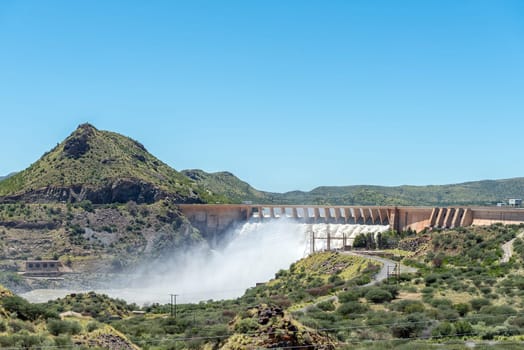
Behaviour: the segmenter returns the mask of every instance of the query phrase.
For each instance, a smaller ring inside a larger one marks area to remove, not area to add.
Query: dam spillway
[[[316,205],[273,205],[251,204],[180,204],[179,208],[192,224],[209,237],[219,234],[237,224],[255,220],[261,221],[274,219],[285,218],[311,224],[318,223],[347,224],[376,225],[387,225],[396,231],[413,230],[418,232],[428,228],[444,228],[465,227],[473,225],[488,225],[496,223],[509,224],[519,224],[524,223],[524,209],[516,208],[481,207],[411,207],[389,206],[338,206]]]

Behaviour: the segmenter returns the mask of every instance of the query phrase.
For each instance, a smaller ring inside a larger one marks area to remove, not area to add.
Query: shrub
[[[463,303],[459,303],[452,306],[456,309],[455,310],[459,313],[459,315],[463,317],[465,315],[470,311],[471,311],[471,305],[469,304]]]
[[[366,312],[368,309],[367,305],[360,303],[356,301],[352,301],[350,302],[344,303],[340,305],[337,309],[337,313],[341,314],[346,316],[352,314],[360,314]]]
[[[311,295],[316,297],[321,296],[323,296],[329,293],[329,292],[333,287],[333,285],[328,284],[322,286],[310,288],[306,290],[307,293]]]
[[[18,317],[22,320],[27,320],[34,321],[41,317],[46,319],[59,316],[55,312],[47,309],[44,305],[40,304],[31,304],[26,300],[18,296],[9,296],[2,299],[2,303],[5,309],[10,312],[16,313]]]
[[[371,282],[371,277],[369,276],[360,276],[352,280],[353,281],[358,285],[361,286]]]
[[[452,336],[455,334],[455,330],[454,326],[450,323],[446,321],[438,324],[438,326],[433,329],[432,334],[433,336],[442,337],[447,337]]]
[[[78,205],[83,209],[88,212],[93,212],[93,206],[91,201],[88,200],[84,200],[78,203]]]
[[[99,326],[98,322],[92,321],[93,322],[89,322],[86,326],[86,328],[87,332],[91,332],[99,328]]]
[[[430,304],[434,307],[437,308],[448,308],[452,306],[452,302],[448,299],[444,298],[438,298],[431,300]]]
[[[15,333],[17,333],[23,330],[34,332],[34,327],[31,323],[22,321],[17,319],[13,319],[8,322],[9,328]]]
[[[375,303],[383,303],[389,301],[393,299],[393,297],[389,291],[379,288],[372,288],[366,293],[365,298],[369,301]]]
[[[454,323],[455,332],[457,336],[461,336],[470,335],[473,333],[473,329],[470,323],[466,321],[461,320]]]
[[[318,308],[324,311],[334,311],[335,309],[335,305],[334,305],[332,300],[326,300],[328,301],[324,301],[317,304]]]
[[[515,317],[512,317],[509,321],[510,324],[512,325],[520,328],[524,328],[524,316],[519,316]]]
[[[359,299],[359,295],[354,291],[348,291],[346,292],[340,293],[338,296],[338,298],[341,303],[345,303],[351,301],[356,301]]]
[[[427,321],[424,315],[419,313],[413,313],[399,320],[392,325],[391,330],[394,337],[401,338],[411,338],[417,336],[426,326]]]
[[[425,279],[424,279],[427,286],[431,285],[437,282],[439,275],[437,274],[430,274],[426,276]]]
[[[236,323],[234,328],[236,332],[243,333],[248,333],[257,329],[258,329],[258,324],[256,320],[251,318],[245,318]]]
[[[483,322],[487,325],[495,325],[502,324],[508,317],[516,314],[516,310],[511,307],[507,305],[495,306],[483,306],[479,311],[479,317],[475,319]]]
[[[55,338],[54,337],[55,346],[58,348],[71,348],[72,346],[72,342],[70,336],[65,335],[63,336],[59,336]]]
[[[47,328],[49,332],[53,335],[57,336],[61,334],[77,334],[81,332],[81,325],[77,322],[73,321],[69,321],[54,319],[52,319],[47,322]]]
[[[393,303],[390,306],[392,310],[395,310],[404,313],[408,314],[413,313],[420,313],[424,311],[425,309],[424,305],[422,302],[413,300],[400,300],[399,302]]]
[[[472,308],[472,309],[477,311],[481,309],[484,306],[490,305],[491,303],[488,299],[482,298],[477,298],[470,300],[470,304]]]

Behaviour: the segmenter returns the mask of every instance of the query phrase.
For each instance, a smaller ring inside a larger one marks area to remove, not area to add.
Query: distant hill
[[[203,190],[192,180],[163,163],[148,152],[139,142],[113,132],[98,130],[90,124],[82,124],[72,134],[28,168],[0,182],[0,195],[12,200],[47,201],[62,201],[73,202],[87,199],[95,203],[125,202],[132,200],[139,202],[153,202],[162,198],[171,197],[177,202],[205,202],[213,197]]]
[[[16,172],[12,172],[5,176],[0,176],[0,181],[7,179],[12,176],[16,174]]]
[[[217,195],[227,197],[234,202],[250,201],[263,204],[320,204],[343,205],[408,205],[433,206],[462,205],[492,205],[510,198],[524,198],[524,178],[517,178],[501,180],[488,180],[448,185],[414,186],[401,186],[391,187],[366,185],[352,186],[326,186],[318,187],[309,192],[303,191],[294,191],[283,193],[275,193],[256,190],[247,183],[227,172],[211,173],[206,173],[200,170],[186,170],[181,172],[190,177],[203,187],[208,189]]]
[[[254,189],[251,185],[235,176],[229,172],[225,172],[207,173],[201,170],[195,169],[190,170],[182,170],[181,173],[187,176],[204,188],[219,196],[223,197],[223,201],[229,201],[235,203],[239,203],[245,201],[250,201],[254,203],[261,203],[266,202],[272,197],[270,193],[261,191]]]
[[[462,205],[492,205],[510,198],[524,198],[524,178],[514,178],[512,179],[475,181],[457,184],[445,185],[417,186],[398,186],[394,187],[372,186],[361,186],[319,187],[309,192],[298,191],[285,193],[277,199],[286,203],[334,204],[356,205],[410,205],[433,206]]]
[[[178,203],[240,203],[246,201],[264,204],[320,204],[343,205],[413,205],[436,206],[459,205],[491,205],[509,198],[524,198],[524,178],[479,181],[448,185],[430,186],[401,186],[391,187],[364,185],[354,186],[322,186],[308,192],[298,191],[275,193],[258,190],[229,172],[208,173],[195,169],[178,172],[150,154],[139,142],[113,132],[99,130],[89,124],[82,124],[68,137],[24,171],[0,178],[0,200],[7,201],[25,200],[31,202],[57,201],[62,202],[77,202],[87,199],[96,204],[133,201],[140,203],[151,203],[164,198],[171,198]]]

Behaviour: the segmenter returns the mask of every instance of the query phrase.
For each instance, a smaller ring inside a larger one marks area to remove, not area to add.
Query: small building
[[[61,274],[61,270],[62,264],[59,260],[27,260],[25,264],[25,271],[24,275],[31,276],[43,276],[41,277],[57,276]]]
[[[513,198],[509,199],[508,200],[508,205],[514,207],[521,207],[522,205],[522,199],[518,199]]]

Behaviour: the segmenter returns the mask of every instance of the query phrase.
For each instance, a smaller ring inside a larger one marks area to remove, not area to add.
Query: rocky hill
[[[86,199],[96,204],[134,201],[138,203],[150,203],[168,197],[179,203],[198,203],[205,202],[213,197],[208,191],[204,191],[192,180],[163,163],[148,152],[139,142],[113,132],[99,130],[89,124],[82,124],[72,134],[28,168],[0,182],[0,195],[6,201],[22,200],[32,202],[78,202]]]
[[[24,171],[0,178],[0,201],[57,202],[78,202],[86,199],[96,204],[123,203],[132,200],[138,203],[152,203],[163,198],[170,198],[179,203],[239,203],[245,201],[264,204],[321,204],[344,205],[415,205],[436,206],[459,205],[491,205],[509,198],[524,198],[524,178],[479,181],[448,185],[426,186],[397,186],[393,187],[362,185],[356,186],[322,186],[309,191],[294,191],[283,193],[275,193],[258,190],[229,172],[209,173],[195,169],[178,172],[150,154],[139,142],[113,132],[98,130],[90,124],[82,124],[72,134]]]

